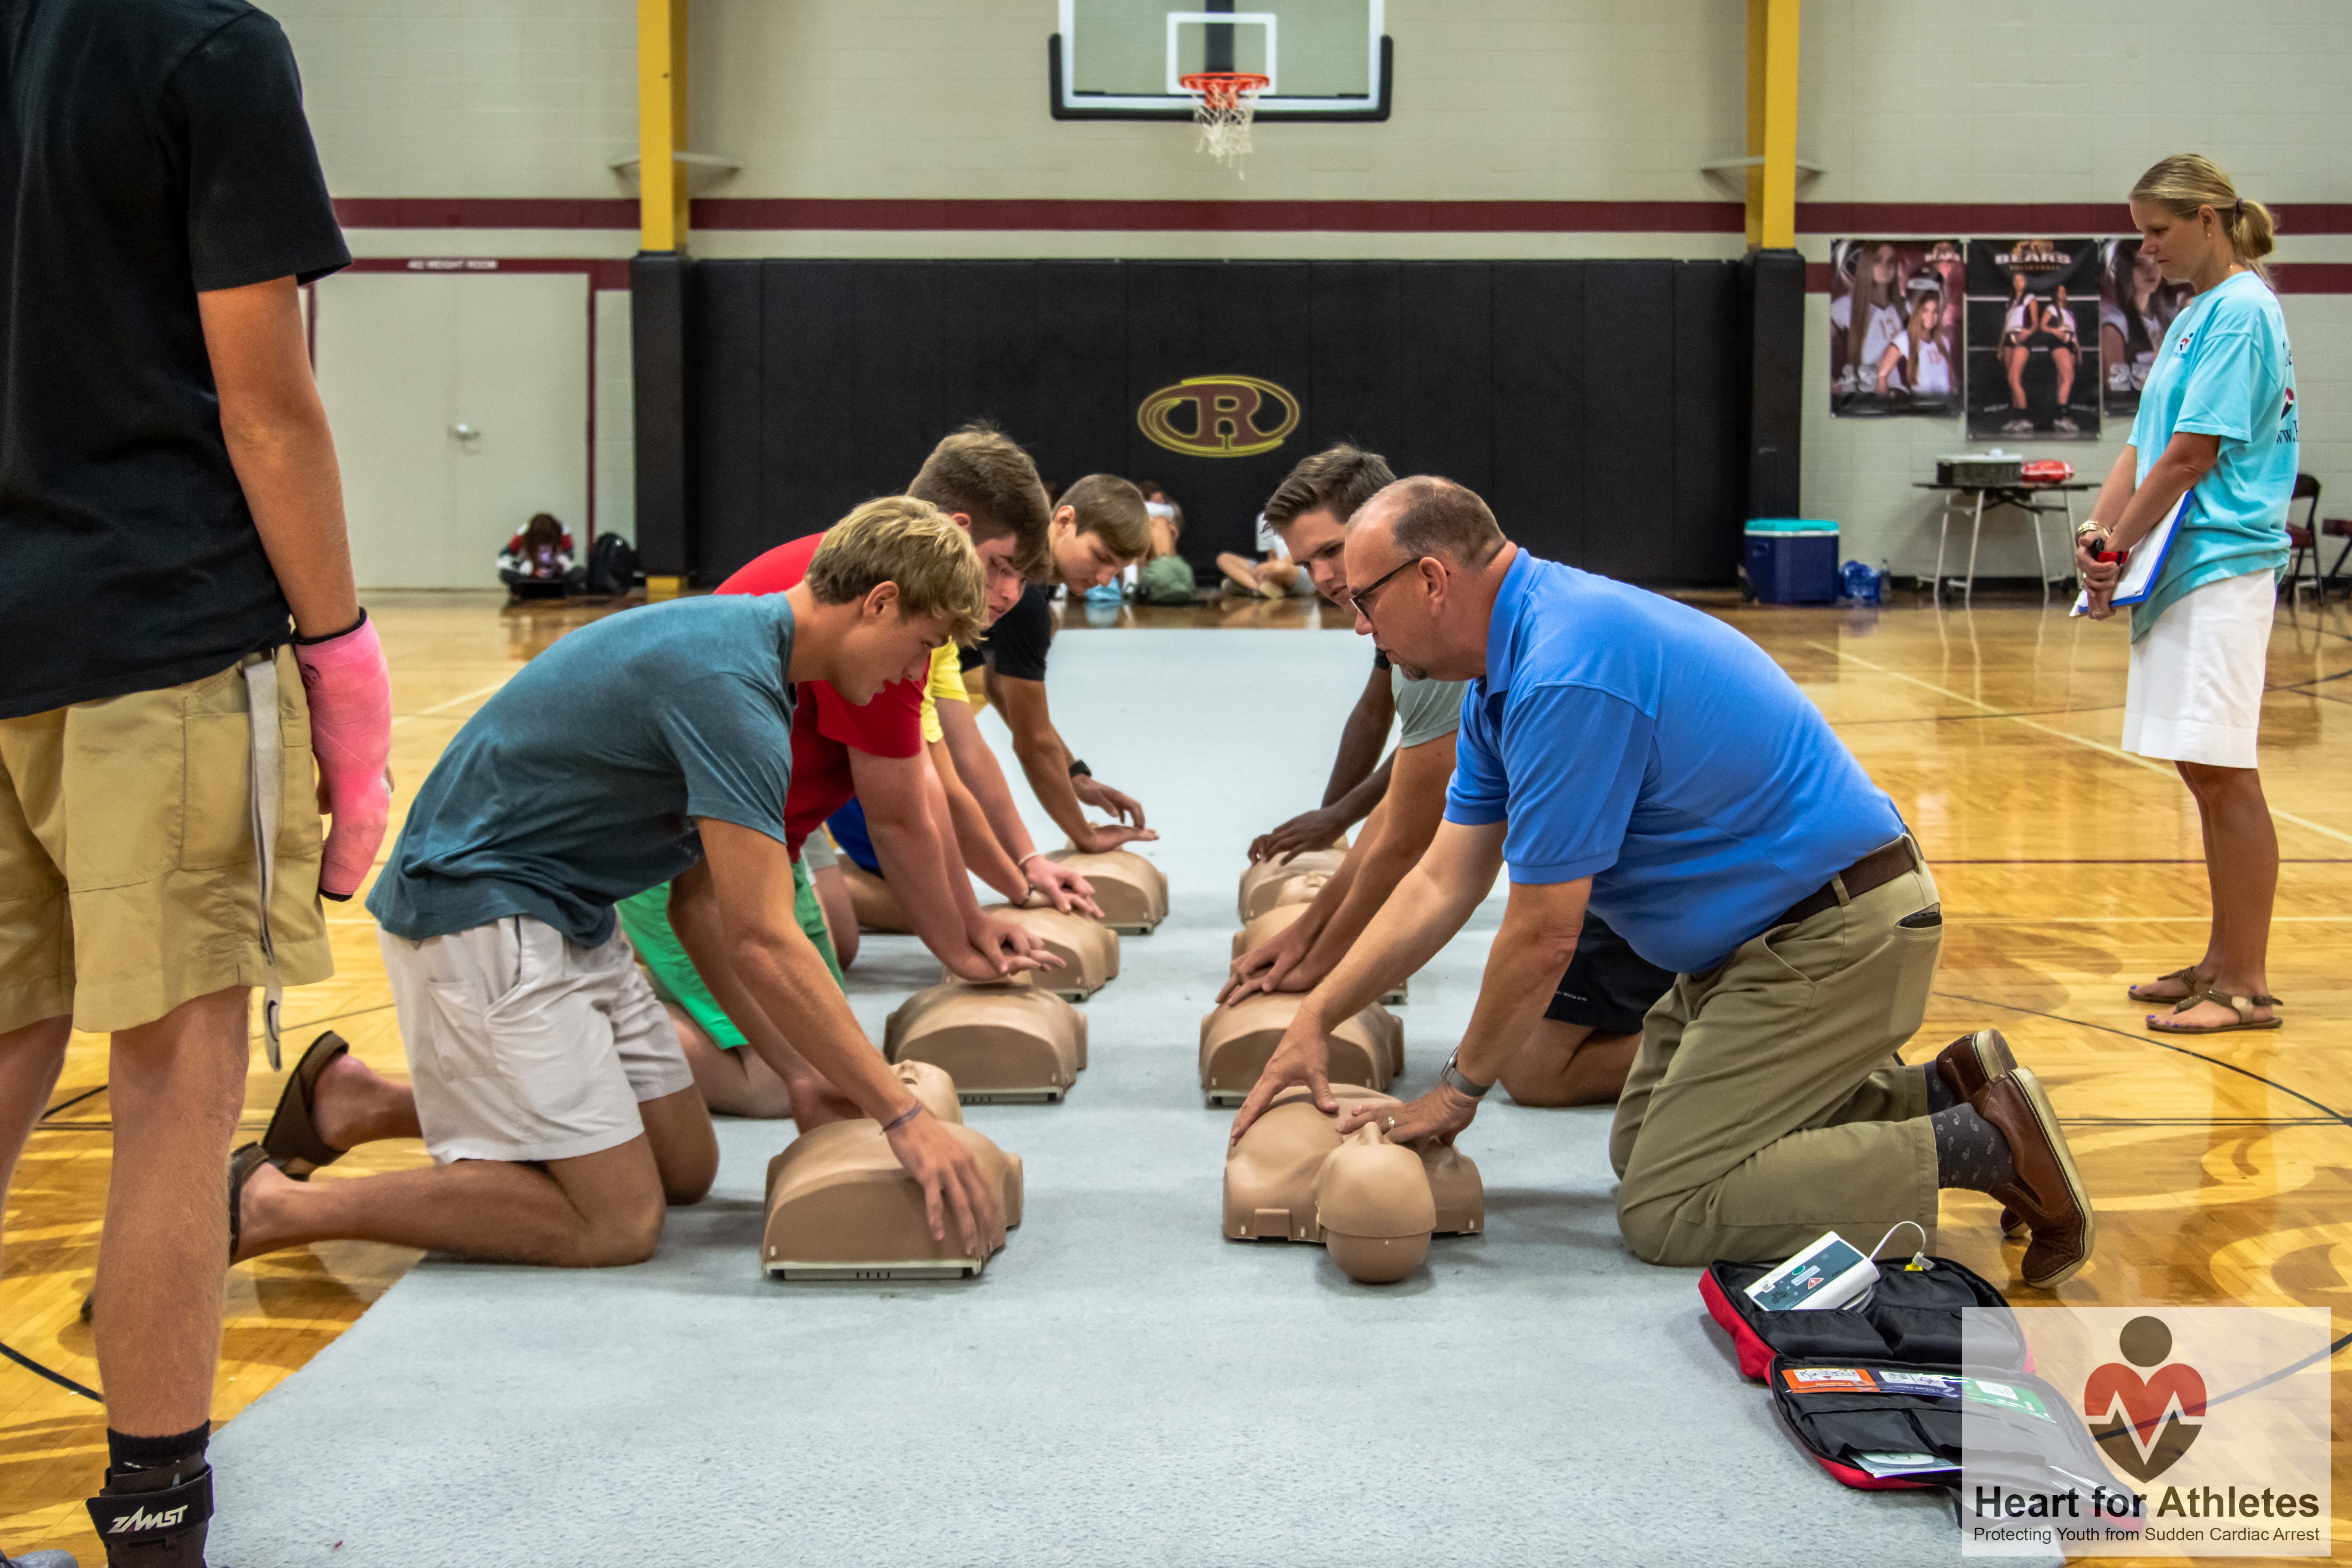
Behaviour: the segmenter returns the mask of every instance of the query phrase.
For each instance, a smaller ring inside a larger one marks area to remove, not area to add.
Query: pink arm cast
[[[386,775],[389,749],[390,700],[388,669],[374,626],[364,617],[354,629],[315,644],[295,646],[308,700],[312,742],[332,822],[320,858],[320,891],[328,898],[345,900],[357,891],[369,871],[388,826],[390,795]]]

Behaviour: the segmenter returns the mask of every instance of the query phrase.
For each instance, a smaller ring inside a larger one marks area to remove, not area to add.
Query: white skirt
[[[2250,769],[2257,767],[2257,736],[2266,675],[2267,647],[2277,595],[2273,573],[2263,570],[2204,584],[2166,607],[2146,637],[2131,645],[2121,749],[2153,759]]]

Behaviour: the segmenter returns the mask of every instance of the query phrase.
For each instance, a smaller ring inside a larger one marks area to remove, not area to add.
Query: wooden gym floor
[[[1948,917],[1936,999],[1911,1058],[1921,1060],[1958,1033],[1990,1023],[2051,1084],[2103,1219],[2097,1259],[2059,1293],[2077,1304],[2262,1303],[2352,1308],[2352,609],[2282,606],[2271,647],[2262,763],[2283,851],[2270,982],[2286,1005],[2284,1029],[2179,1041],[2148,1035],[2124,986],[2189,963],[2201,952],[2206,900],[2195,811],[2171,770],[2117,752],[2126,645],[2120,625],[2090,626],[2029,599],[1939,612],[1907,595],[1885,612],[1743,608],[1725,596],[1698,600],[1757,639],[1804,686],[1912,824],[1934,864]],[[77,1307],[91,1280],[110,1156],[103,1039],[77,1035],[59,1086],[7,1196],[0,1342],[62,1376],[95,1387],[100,1377]],[[396,818],[455,730],[520,664],[598,609],[502,609],[491,595],[404,595],[374,605],[394,673]],[[412,1264],[414,1252],[349,1242],[277,1256],[230,1271],[215,1416],[225,1422],[332,1341]],[[102,1560],[79,1505],[104,1463],[102,1415],[94,1403],[15,1364],[0,1365],[0,1550],[67,1545],[88,1565]],[[320,1026],[336,1027],[373,1066],[402,1072],[400,1045],[368,918],[356,903],[331,911],[338,977],[287,996],[288,1063]],[[1068,632],[1131,626],[1345,626],[1330,609],[1231,599],[1190,610],[1073,611]],[[2015,1279],[1987,1199],[1948,1195],[1940,1249],[1998,1282]],[[282,1083],[256,1055],[243,1136],[258,1137]],[[336,1169],[358,1174],[422,1163],[419,1144],[362,1149]],[[2334,1471],[2338,1539],[2352,1539],[2352,1447],[2337,1437]],[[2352,1372],[2347,1352],[2335,1373],[2339,1398]],[[1061,718],[1082,742],[1087,719]]]

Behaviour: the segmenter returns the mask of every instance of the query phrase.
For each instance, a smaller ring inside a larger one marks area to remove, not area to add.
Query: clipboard
[[[2147,600],[2158,580],[2176,534],[2194,502],[2194,487],[2184,493],[2168,516],[2131,551],[2110,603],[2114,608],[2127,608]],[[2079,617],[2088,613],[2088,595],[2086,590],[2079,593],[2071,614]]]

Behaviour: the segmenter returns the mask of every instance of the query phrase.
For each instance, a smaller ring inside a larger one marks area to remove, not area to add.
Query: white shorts
[[[2145,637],[2131,645],[2121,749],[2149,758],[2246,769],[2257,767],[2257,739],[2276,587],[2273,573],[2263,570],[2204,584],[2166,607]]]
[[[419,942],[378,931],[397,1010],[423,1137],[435,1160],[544,1161],[577,1157],[619,1146],[644,1132],[637,1104],[692,1087],[693,1076],[666,1011],[634,963],[634,951],[618,928],[602,945],[583,947],[541,921],[518,915]]]
[[[819,870],[838,867],[839,851],[827,828],[820,826],[810,834],[802,846],[802,860],[812,876]]]

